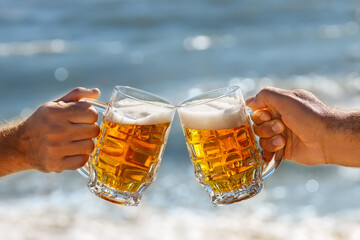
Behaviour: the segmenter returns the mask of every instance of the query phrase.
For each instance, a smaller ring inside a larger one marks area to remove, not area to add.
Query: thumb
[[[100,90],[96,88],[90,89],[85,88],[81,87],[77,87],[62,97],[54,101],[59,101],[70,102],[79,101],[80,99],[87,98],[97,99],[100,95]]]

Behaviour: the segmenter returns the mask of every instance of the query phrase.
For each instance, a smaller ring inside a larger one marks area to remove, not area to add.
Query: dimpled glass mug
[[[109,103],[103,103],[95,100],[87,99],[83,100],[91,103],[99,109],[104,115],[101,125],[100,133],[95,142],[95,148],[86,165],[78,170],[82,175],[89,178],[88,186],[91,192],[100,197],[109,201],[123,205],[134,206],[138,205],[144,192],[155,179],[157,174],[167,140],[174,114],[176,109],[173,104],[157,96],[147,92],[133,88],[124,86],[115,86]]]
[[[265,162],[260,154],[259,147],[252,129],[251,123],[248,112],[239,87],[233,87],[223,88],[208,92],[182,102],[177,109],[179,114],[185,137],[187,146],[197,179],[211,197],[212,204],[221,205],[240,201],[254,196],[260,192],[263,186],[263,180],[270,176],[281,163],[283,152],[276,152],[270,162]]]

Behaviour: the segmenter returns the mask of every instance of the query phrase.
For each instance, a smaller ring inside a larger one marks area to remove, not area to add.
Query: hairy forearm
[[[341,111],[337,111],[332,119],[329,120],[327,127],[330,131],[329,140],[329,144],[327,147],[328,151],[327,158],[327,162],[333,164],[341,165],[343,166],[360,167],[360,111],[353,111],[349,112]]]
[[[21,141],[20,137],[22,129],[22,123],[19,121],[16,122],[8,123],[4,125],[0,126],[0,169],[0,176],[5,176],[17,172],[25,170],[30,169],[26,162],[26,155],[22,148]]]

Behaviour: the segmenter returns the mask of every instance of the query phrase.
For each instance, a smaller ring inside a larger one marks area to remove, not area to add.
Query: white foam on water
[[[178,108],[178,112],[181,120],[181,122],[184,128],[197,129],[210,129],[214,130],[219,129],[225,129],[237,127],[248,123],[248,118],[246,112],[246,108],[244,104],[237,99],[232,98],[228,97],[222,98],[211,101],[211,99],[207,100],[196,100],[190,103],[185,105]]]
[[[109,109],[105,117],[105,120],[110,122],[122,124],[126,124],[145,125],[166,123],[171,122],[173,116],[174,110],[171,106],[166,104],[160,103],[154,103],[150,102],[146,103],[130,99],[124,99],[114,103]]]

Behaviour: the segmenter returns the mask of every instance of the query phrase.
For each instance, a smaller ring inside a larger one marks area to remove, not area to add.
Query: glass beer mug
[[[180,104],[178,111],[183,129],[189,154],[195,171],[196,178],[209,194],[213,204],[218,205],[228,204],[246,199],[256,195],[260,192],[263,186],[263,180],[270,176],[279,165],[282,158],[281,153],[276,153],[270,162],[265,162],[260,154],[259,147],[254,135],[245,103],[239,88],[234,86],[211,91],[185,101]]]
[[[115,86],[109,103],[104,103],[90,99],[84,100],[91,103],[99,109],[104,115],[101,125],[100,133],[96,140],[94,150],[85,166],[78,170],[82,175],[89,178],[88,186],[91,192],[100,197],[109,201],[123,205],[134,206],[138,205],[144,192],[155,179],[159,168],[175,111],[174,105],[167,101],[153,94],[140,90],[124,86]]]

